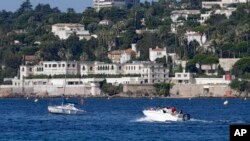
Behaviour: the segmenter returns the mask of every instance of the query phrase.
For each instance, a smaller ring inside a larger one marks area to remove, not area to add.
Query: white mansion
[[[52,32],[53,32],[55,36],[57,36],[61,39],[65,40],[66,39],[71,35],[76,34],[79,38],[80,39],[87,39],[87,40],[91,38],[91,36],[88,30],[85,30],[85,29],[84,25],[76,23],[59,23],[52,25]]]
[[[169,82],[169,72],[167,68],[163,67],[163,64],[159,64],[150,62],[137,62],[121,64],[112,63],[112,64],[100,62],[81,62],[73,61],[69,62],[63,61],[42,61],[38,64],[33,66],[27,65],[20,65],[20,79],[23,79],[29,76],[42,75],[52,76],[57,75],[64,75],[66,74],[79,75],[87,77],[82,80],[84,83],[88,83],[89,81],[93,81],[94,75],[104,75],[104,80],[106,76],[110,76],[106,78],[107,82],[118,84],[146,84],[144,83],[150,84],[164,82]],[[90,80],[88,76],[92,76]]]
[[[249,0],[221,0],[213,1],[207,0],[209,1],[202,1],[202,8],[204,8],[211,9],[212,7],[217,5],[221,7],[226,7],[230,5],[230,4],[245,3],[249,2]]]
[[[93,7],[97,10],[95,11],[99,11],[101,8],[110,7],[123,7],[123,6],[131,4],[132,5],[139,4],[140,1],[138,0],[93,0]]]

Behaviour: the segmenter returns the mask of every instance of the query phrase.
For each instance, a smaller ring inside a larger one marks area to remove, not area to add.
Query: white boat
[[[59,106],[48,106],[48,111],[49,113],[58,114],[70,114],[68,115],[73,114],[81,114],[86,111],[79,109],[75,107],[75,104],[69,103],[66,104],[63,104]]]
[[[173,108],[158,108],[156,109],[152,108],[145,110],[143,110],[143,113],[149,120],[161,122],[170,121],[185,121],[190,120],[190,115],[188,114],[183,114],[182,111],[178,112],[176,112],[176,109],[172,107]]]

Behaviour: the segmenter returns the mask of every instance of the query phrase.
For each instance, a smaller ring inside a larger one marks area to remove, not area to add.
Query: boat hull
[[[48,111],[49,113],[58,114],[68,114],[69,115],[74,114],[78,114],[84,112],[82,110],[76,109],[72,109],[66,108],[62,106],[48,106]]]
[[[187,114],[174,114],[165,112],[162,110],[143,110],[143,114],[149,119],[153,121],[161,122],[172,121],[183,121],[191,119],[189,118],[191,117]]]

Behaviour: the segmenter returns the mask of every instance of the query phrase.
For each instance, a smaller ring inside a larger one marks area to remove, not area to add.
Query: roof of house
[[[185,34],[185,35],[190,36],[201,36],[199,32],[191,31],[187,31]]]
[[[24,58],[25,61],[32,61],[36,60],[36,56],[34,55],[25,55]]]
[[[164,49],[163,48],[159,48],[157,45],[155,49],[152,49],[152,51],[164,51]]]
[[[132,54],[136,52],[130,48],[129,48],[125,50],[114,50],[109,52],[109,54],[114,55],[120,55],[124,53],[128,54]]]

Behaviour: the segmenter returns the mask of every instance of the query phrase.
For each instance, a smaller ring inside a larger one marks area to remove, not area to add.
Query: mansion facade
[[[122,64],[114,63],[108,63],[93,61],[86,61],[82,62],[74,61],[41,61],[36,65],[30,66],[32,65],[20,65],[20,79],[26,78],[30,76],[45,75],[49,76],[62,75],[79,75],[87,77],[90,76],[94,78],[96,74],[97,75],[109,76],[109,79],[113,77],[117,79],[122,79],[124,76],[129,77],[136,77],[138,81],[133,81],[133,83],[140,84],[149,84],[165,82],[169,82],[169,72],[167,68],[163,67],[163,64],[154,63],[150,62],[142,61]],[[131,84],[130,82],[126,82],[127,84]]]

